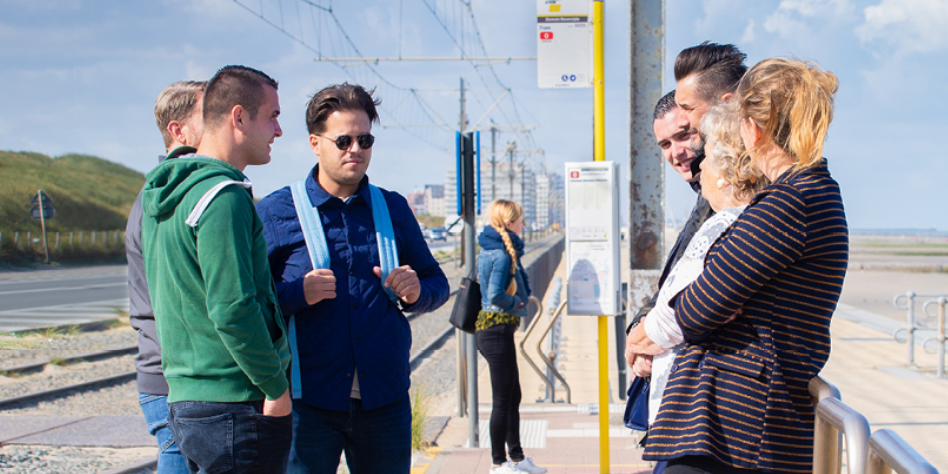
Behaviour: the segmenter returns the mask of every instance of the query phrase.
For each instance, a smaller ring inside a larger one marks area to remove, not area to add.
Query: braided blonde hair
[[[522,216],[523,211],[520,205],[512,201],[498,199],[492,203],[488,214],[489,218],[489,225],[501,235],[507,252],[511,258],[510,274],[515,275],[517,268],[517,257],[516,250],[506,228],[506,224],[514,223]],[[512,295],[516,294],[517,286],[515,278],[511,278],[510,284],[505,291],[508,295]]]

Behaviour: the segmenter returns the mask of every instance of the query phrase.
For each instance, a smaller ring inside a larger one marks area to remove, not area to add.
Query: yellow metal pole
[[[594,161],[605,161],[605,111],[604,88],[604,0],[593,0],[594,70]],[[607,316],[598,316],[599,398],[600,454],[600,473],[606,474],[610,472],[609,406],[608,387],[608,329]]]

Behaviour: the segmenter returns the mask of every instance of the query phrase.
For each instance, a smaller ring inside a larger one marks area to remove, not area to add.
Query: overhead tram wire
[[[487,82],[481,74],[480,69],[483,65],[477,64],[473,61],[465,45],[465,39],[463,25],[464,21],[463,15],[456,15],[461,26],[457,28],[461,33],[460,42],[458,39],[438,13],[438,9],[427,0],[422,1],[461,52],[461,57],[471,63],[483,85],[488,88]],[[513,102],[515,98],[513,92],[500,78],[492,64],[489,61],[486,65],[490,70],[495,82],[510,93],[514,115],[516,122],[510,120],[501,106],[497,108],[508,124],[523,123],[518,109]],[[469,1],[459,0],[450,3],[456,7],[459,1],[466,9],[471,22],[473,33],[484,57],[489,57],[477,24],[476,17]],[[497,98],[489,94],[494,102]]]
[[[421,98],[416,89],[397,86],[386,78],[371,64],[372,60],[364,56],[349,36],[338,17],[334,12],[330,1],[327,6],[308,0],[297,0],[311,7],[310,14],[318,47],[314,48],[306,41],[305,32],[302,26],[302,19],[298,22],[300,26],[300,33],[298,37],[286,30],[284,20],[282,16],[282,0],[279,5],[281,17],[279,25],[267,18],[264,12],[262,0],[260,14],[238,0],[233,0],[239,5],[285,35],[316,54],[318,60],[332,62],[349,76],[361,83],[369,83],[360,79],[359,66],[365,66],[379,80],[386,86],[403,94],[409,93],[413,94],[415,106],[410,109],[418,108],[430,124],[420,124],[425,127],[451,129],[443,119],[439,121],[432,117],[432,113],[441,118],[435,109]],[[462,6],[450,1],[455,13],[453,16],[456,20],[458,35],[452,33],[448,23],[439,16],[438,9],[426,0],[422,0],[430,11],[461,52],[462,57],[457,59],[468,61],[474,68],[481,82],[494,102],[498,102],[488,85],[480,70],[481,66],[488,66],[494,79],[511,97],[511,107],[517,122],[512,121],[507,115],[506,108],[501,104],[496,104],[489,109],[487,113],[495,107],[508,124],[521,123],[519,108],[516,103],[517,99],[510,88],[501,81],[491,61],[499,61],[509,62],[513,60],[535,58],[492,58],[488,56],[473,13],[470,2],[461,1]],[[331,28],[317,28],[313,9],[328,14],[328,18],[321,16],[320,23],[327,21],[334,24],[335,28],[344,40],[343,48],[347,47],[353,51],[360,61],[356,64],[341,64],[338,60],[338,53],[335,35],[328,35],[330,49],[337,58],[328,58],[323,54],[322,32]],[[409,134],[437,148],[444,149],[423,136],[412,132],[397,117],[398,113],[390,113],[397,126],[390,128],[400,128]],[[466,52],[479,46],[485,57],[474,58]],[[467,9],[467,15],[457,14],[459,8]],[[476,94],[474,97],[480,106],[485,106]],[[465,28],[465,22],[468,18],[471,23],[470,28]],[[486,60],[488,64],[477,64],[478,60]],[[387,58],[374,58],[376,63]],[[296,10],[299,11],[299,3]],[[404,100],[399,104],[405,104]]]
[[[306,42],[303,32],[298,37],[284,27],[265,17],[262,0],[259,13],[239,0],[233,0],[236,4],[311,52],[315,53],[320,58],[324,57],[320,48],[315,48],[310,44]],[[344,28],[332,9],[331,2],[328,7],[313,2],[309,0],[295,0],[304,3],[328,15],[347,45],[358,57],[364,57]],[[396,91],[406,94],[412,93],[410,89],[396,85],[383,76],[370,64],[363,64],[373,75],[385,85]],[[439,150],[448,151],[447,147],[435,143],[427,138],[404,127],[399,127],[406,133],[422,141]],[[362,81],[354,71],[344,65],[337,62],[332,63],[338,67],[347,75],[351,77],[356,83],[370,83],[367,81]],[[395,111],[388,111],[386,106],[380,106],[395,123],[400,125]],[[315,28],[314,20],[314,32],[317,42],[321,43],[321,37],[320,30]],[[335,35],[328,35],[331,49],[336,51],[336,45],[333,40]],[[283,23],[282,14],[282,3],[281,6],[281,23]],[[419,105],[427,116],[427,111]]]

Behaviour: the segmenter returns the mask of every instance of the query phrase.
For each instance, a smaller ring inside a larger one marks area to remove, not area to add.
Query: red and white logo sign
[[[571,171],[570,176],[572,179],[576,179],[580,177],[580,172],[578,171]]]
[[[547,31],[543,32],[540,32],[540,39],[543,40],[552,40],[553,38],[553,32]]]

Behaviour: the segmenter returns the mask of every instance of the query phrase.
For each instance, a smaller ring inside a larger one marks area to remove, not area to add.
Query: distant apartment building
[[[416,191],[405,195],[406,199],[414,215],[418,216],[426,214],[425,197],[425,193],[420,191]]]
[[[536,229],[545,229],[558,222],[562,227],[563,182],[561,177],[555,173],[547,175],[539,175],[536,177],[537,187],[537,212]]]
[[[443,185],[425,185],[424,193],[425,209],[425,213],[432,216],[445,216],[445,190]]]
[[[531,229],[544,229],[557,222],[561,228],[564,223],[564,183],[561,175],[540,173],[521,163],[497,162],[492,170],[491,162],[481,161],[481,192],[482,214],[486,213],[488,204],[495,199],[507,199],[520,203],[524,209],[524,219]],[[457,216],[457,183],[454,169],[448,169],[444,189],[446,217]]]

